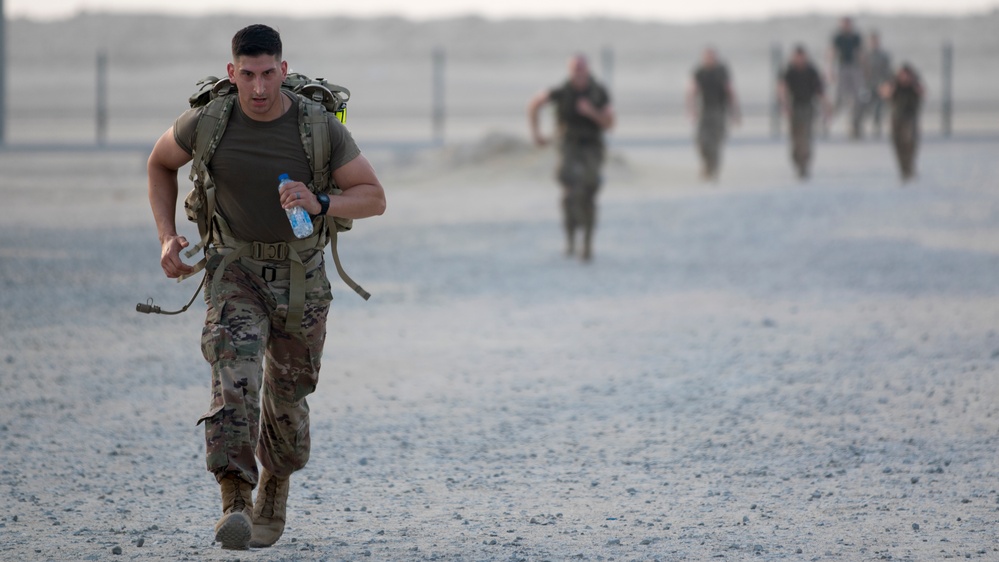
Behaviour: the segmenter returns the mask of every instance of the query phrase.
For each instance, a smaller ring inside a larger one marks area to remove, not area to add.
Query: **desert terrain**
[[[136,314],[137,301],[175,308],[187,301],[196,284],[165,279],[145,190],[145,149],[183,107],[188,77],[209,70],[204,52],[223,57],[237,17],[199,21],[168,60],[150,60],[151,45],[136,39],[134,68],[170,76],[148,89],[151,118],[138,111],[145,102],[122,90],[137,118],[112,118],[113,151],[0,149],[0,560],[317,560],[999,560],[999,140],[976,132],[941,139],[928,121],[915,183],[900,184],[887,140],[844,141],[838,131],[817,144],[814,177],[803,183],[794,178],[784,142],[766,140],[762,123],[733,133],[718,183],[703,184],[682,117],[672,117],[674,142],[624,142],[652,134],[627,114],[641,88],[627,89],[606,169],[594,262],[586,265],[562,256],[552,149],[528,146],[523,106],[532,91],[558,78],[565,52],[554,46],[511,84],[504,126],[470,118],[445,146],[394,150],[383,140],[426,138],[424,125],[404,124],[396,136],[385,117],[368,117],[363,100],[392,107],[377,83],[407,65],[385,55],[379,73],[359,71],[350,127],[381,175],[390,202],[385,216],[360,222],[341,238],[341,256],[350,274],[375,296],[365,303],[336,280],[323,371],[312,405],[312,459],[292,480],[288,528],[273,548],[230,553],[213,544],[212,526],[219,513],[218,488],[204,468],[203,431],[194,424],[209,402],[210,376],[198,349],[204,304],[176,317]],[[85,118],[64,135],[46,138],[29,125],[43,119],[21,78],[11,83],[13,141],[89,142]],[[56,32],[13,23],[27,49],[69,49]],[[179,29],[139,19],[104,36],[121,53],[115,37]],[[997,60],[996,38],[968,32],[954,41],[981,45],[984,60]],[[469,26],[415,25],[427,37],[471,36]],[[984,100],[995,91],[986,80],[961,95]],[[22,57],[11,79],[43,68]],[[586,22],[563,22],[568,43]],[[973,31],[980,22],[962,19],[953,28]],[[362,25],[411,27],[407,22],[381,21]],[[999,130],[988,120],[977,131]]]

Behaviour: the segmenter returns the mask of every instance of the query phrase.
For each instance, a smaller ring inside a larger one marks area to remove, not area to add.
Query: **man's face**
[[[716,52],[712,49],[707,49],[703,52],[702,59],[703,66],[712,67],[717,64],[717,56]]]
[[[806,53],[795,51],[792,56],[791,63],[794,67],[798,68],[802,68],[806,66],[808,61]]]
[[[585,58],[576,56],[570,60],[569,67],[570,81],[575,89],[582,90],[589,84],[589,72],[587,62]]]
[[[278,60],[277,56],[264,54],[257,56],[241,56],[227,66],[229,79],[237,86],[240,106],[246,115],[256,120],[267,121],[280,117],[283,113],[281,85],[287,74],[287,62]]]

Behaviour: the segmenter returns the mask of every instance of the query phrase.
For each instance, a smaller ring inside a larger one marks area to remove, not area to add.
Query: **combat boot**
[[[290,487],[290,478],[278,478],[265,468],[261,472],[256,501],[253,509],[252,532],[250,546],[255,548],[271,546],[279,539],[283,532],[286,520],[287,501]]]
[[[251,539],[253,510],[252,495],[253,486],[234,474],[228,474],[220,481],[223,509],[223,515],[215,525],[215,540],[221,543],[222,548],[241,550],[247,549]]]

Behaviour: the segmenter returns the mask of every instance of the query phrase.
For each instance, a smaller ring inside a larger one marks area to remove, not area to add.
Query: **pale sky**
[[[494,18],[529,17],[564,17],[609,16],[633,19],[688,21],[711,19],[759,18],[775,15],[792,15],[806,13],[840,14],[845,13],[894,13],[959,15],[994,10],[999,4],[999,0],[706,0],[689,1],[653,0],[521,0],[488,1],[478,0],[300,0],[288,2],[277,0],[247,0],[231,1],[209,0],[0,0],[8,17],[29,17],[35,19],[67,18],[81,11],[100,12],[148,12],[191,15],[214,13],[231,13],[273,15],[280,13],[293,17],[302,17],[310,14],[363,16],[390,15],[419,19],[467,15],[477,15]]]

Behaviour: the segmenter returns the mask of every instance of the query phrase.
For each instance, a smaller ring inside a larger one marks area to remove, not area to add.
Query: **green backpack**
[[[191,108],[206,107],[196,126],[190,176],[194,186],[184,200],[186,217],[197,225],[201,240],[183,253],[189,259],[212,243],[215,211],[215,184],[207,167],[223,135],[236,98],[236,86],[227,78],[221,79],[210,76],[198,81],[198,90],[188,98]],[[349,90],[320,78],[313,79],[298,73],[289,73],[281,87],[295,94],[299,102],[299,126],[303,146],[313,172],[313,179],[307,186],[315,193],[338,194],[342,192],[334,183],[329,165],[331,157],[328,115],[333,114],[342,124],[346,118],[346,104],[350,97]],[[322,248],[329,242],[334,263],[341,279],[364,299],[371,295],[348,276],[341,265],[337,250],[337,233],[351,229],[353,220],[336,217],[322,217],[314,236],[287,244],[283,252],[291,252],[292,262],[292,287],[289,298],[288,329],[295,330],[300,321],[304,299],[303,289],[295,286],[295,278],[305,276],[296,253],[307,245]],[[191,277],[207,267],[213,269],[226,266],[240,255],[249,255],[247,246],[210,265],[206,256],[195,264],[192,273],[179,278],[178,281]],[[179,311],[167,312],[152,304],[152,299],[137,305],[137,310],[144,313],[177,314],[187,310],[205,282],[204,278],[190,301]]]

